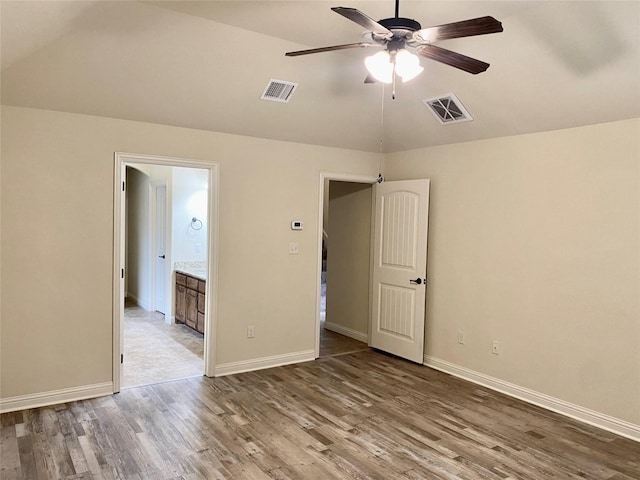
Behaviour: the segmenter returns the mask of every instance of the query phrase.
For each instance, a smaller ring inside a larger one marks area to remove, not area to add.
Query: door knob
[[[423,279],[422,278],[418,278],[414,280],[410,280],[410,283],[420,285],[423,283]],[[424,283],[426,284],[426,279],[424,279]]]
[[[161,256],[157,256],[160,258],[165,259],[165,255],[159,255]]]

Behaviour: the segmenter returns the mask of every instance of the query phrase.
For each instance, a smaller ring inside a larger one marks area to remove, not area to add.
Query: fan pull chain
[[[393,64],[392,83],[392,100],[395,100],[396,96],[396,78],[397,76],[395,72],[396,68],[396,57],[397,51],[393,52],[392,51],[391,59]]]

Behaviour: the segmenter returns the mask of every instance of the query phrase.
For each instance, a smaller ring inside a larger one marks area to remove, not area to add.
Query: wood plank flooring
[[[114,396],[1,415],[1,480],[22,479],[355,479],[590,479],[627,480],[640,478],[640,444],[535,407],[436,371],[370,350],[351,354],[322,358],[316,361],[214,379],[202,377],[128,389]]]
[[[319,357],[324,357],[342,355],[349,353],[371,350],[366,343],[365,343],[324,328],[323,324],[321,322],[320,332],[319,353]]]

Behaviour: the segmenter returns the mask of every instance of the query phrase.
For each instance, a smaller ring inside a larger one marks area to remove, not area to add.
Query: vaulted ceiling
[[[442,41],[438,45],[491,63],[489,70],[476,76],[427,59],[420,60],[426,71],[407,84],[397,83],[395,101],[388,85],[362,83],[367,74],[363,62],[372,49],[358,49],[297,57],[284,57],[286,51],[362,41],[362,28],[329,10],[333,6],[355,7],[376,20],[394,16],[394,1],[175,1],[1,1],[1,104],[64,111],[360,150],[390,152],[436,145],[549,130],[640,117],[640,1],[400,1],[400,16],[417,19],[424,27],[489,15],[503,22],[504,33]],[[441,126],[421,100],[453,92],[474,118],[472,122]],[[271,78],[299,83],[290,103],[268,102],[259,98]]]

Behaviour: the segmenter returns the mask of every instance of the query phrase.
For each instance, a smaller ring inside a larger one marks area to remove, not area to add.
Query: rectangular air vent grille
[[[464,107],[460,101],[453,93],[450,93],[445,95],[433,98],[423,100],[423,102],[435,116],[442,125],[465,122],[473,120],[473,119],[469,113]]]
[[[296,83],[271,79],[260,98],[264,100],[268,100],[286,103],[289,101],[298,84]]]

